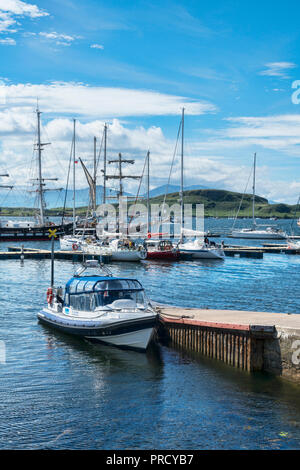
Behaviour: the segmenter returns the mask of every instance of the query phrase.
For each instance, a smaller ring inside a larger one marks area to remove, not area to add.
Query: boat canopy
[[[66,286],[66,293],[73,294],[78,294],[95,292],[114,291],[140,291],[144,290],[142,286],[139,281],[132,279],[103,278],[95,277],[78,277],[70,279]]]

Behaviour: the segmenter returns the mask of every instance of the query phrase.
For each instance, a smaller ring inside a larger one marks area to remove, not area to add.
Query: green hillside
[[[193,204],[193,210],[195,213],[195,204],[204,204],[205,212],[205,216],[210,217],[232,217],[236,214],[243,196],[243,201],[240,208],[239,217],[252,217],[252,194],[243,195],[239,193],[224,190],[202,189],[197,190],[188,190],[184,192],[184,202],[187,204]],[[256,195],[255,212],[256,217],[265,218],[273,217],[282,218],[287,218],[300,217],[300,206],[296,209],[296,205],[289,205],[281,203],[275,204],[269,204],[267,199]],[[0,216],[32,216],[38,211],[30,208],[1,208]],[[179,202],[179,192],[167,194],[166,203],[170,206]],[[50,217],[57,216],[62,216],[63,211],[62,207],[54,209],[46,210],[46,215]],[[150,204],[162,204],[165,196],[158,196],[150,199]],[[76,214],[82,216],[86,216],[87,207],[76,207]],[[66,208],[66,216],[72,217],[72,208]],[[138,201],[141,203],[147,203],[144,199]]]
[[[184,203],[189,204],[204,204],[205,216],[212,217],[234,217],[240,205],[239,217],[252,217],[252,194],[243,194],[224,190],[202,189],[198,190],[184,191]],[[275,217],[282,218],[290,218],[295,217],[296,205],[289,205],[281,203],[275,204],[269,204],[267,199],[256,195],[255,200],[255,216],[263,218]],[[179,193],[167,194],[166,202],[169,206],[179,201]],[[161,204],[165,196],[159,196],[151,199],[151,203]],[[296,213],[296,217],[300,217],[300,206]],[[244,202],[241,203],[242,197]]]

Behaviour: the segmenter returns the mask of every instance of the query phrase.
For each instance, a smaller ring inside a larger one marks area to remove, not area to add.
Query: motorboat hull
[[[223,260],[225,257],[223,251],[215,249],[181,249],[180,247],[180,253],[183,255],[188,255],[192,257],[194,259],[216,259]]]
[[[114,261],[140,261],[145,258],[142,253],[141,251],[133,250],[134,251],[127,250],[129,251],[125,250],[124,251],[120,250],[121,251],[112,251],[111,254],[111,260]]]
[[[144,318],[142,317],[135,319],[122,320],[104,324],[99,321],[91,320],[81,320],[68,317],[64,318],[48,309],[44,309],[38,313],[38,318],[42,323],[52,327],[65,333],[82,337],[92,342],[108,344],[119,348],[136,350],[141,351],[145,351],[149,345],[155,329],[157,315],[148,316]]]

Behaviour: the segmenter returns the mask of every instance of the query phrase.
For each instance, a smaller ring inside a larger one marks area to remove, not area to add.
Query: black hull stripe
[[[88,328],[80,327],[73,327],[70,325],[63,324],[53,320],[44,317],[38,316],[39,320],[44,323],[52,326],[64,332],[83,337],[87,336],[91,337],[100,336],[104,337],[106,336],[110,337],[137,331],[153,327],[156,325],[156,318],[145,319],[139,320],[132,322],[125,323],[103,327]]]

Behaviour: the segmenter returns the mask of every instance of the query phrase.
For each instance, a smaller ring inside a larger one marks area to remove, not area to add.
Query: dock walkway
[[[200,353],[246,371],[266,371],[286,378],[300,384],[300,314],[290,314],[229,310],[218,310],[176,307],[159,305],[157,309],[160,321],[159,334],[161,339],[176,347]]]

